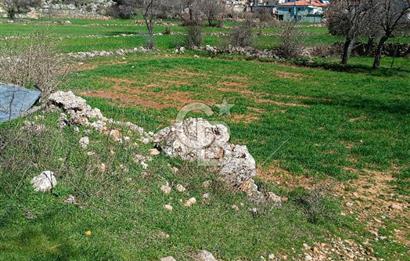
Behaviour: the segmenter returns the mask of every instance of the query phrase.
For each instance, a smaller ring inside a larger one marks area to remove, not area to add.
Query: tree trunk
[[[370,55],[373,49],[374,45],[374,37],[372,36],[371,35],[368,39],[366,46],[366,55]]]
[[[347,38],[344,44],[343,49],[341,64],[346,65],[348,62],[355,40],[354,42],[354,39]]]
[[[387,40],[388,38],[387,34],[380,39],[378,44],[376,50],[374,58],[373,67],[375,69],[380,67],[382,55],[382,51],[384,46],[384,44]]]

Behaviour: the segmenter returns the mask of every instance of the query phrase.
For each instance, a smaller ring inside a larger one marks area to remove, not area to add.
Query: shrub
[[[187,30],[186,46],[189,48],[197,47],[201,46],[203,40],[202,35],[202,27],[200,26],[189,26]]]
[[[57,53],[56,41],[44,33],[34,33],[29,36],[30,41],[22,43],[15,41],[7,42],[0,46],[0,82],[5,82],[27,87],[38,88],[42,93],[42,100],[57,88],[68,71],[68,67],[65,58]]]
[[[252,30],[252,24],[251,20],[248,19],[239,26],[234,28],[230,36],[230,44],[233,46],[242,47],[246,47],[251,45],[253,41]]]
[[[166,35],[170,35],[171,33],[171,27],[167,26],[164,31],[163,34]]]
[[[298,28],[295,22],[285,22],[280,25],[280,34],[279,38],[280,42],[278,50],[279,51],[279,55],[285,58],[297,58],[302,54],[303,48],[304,33]]]
[[[297,189],[290,194],[290,198],[294,203],[302,208],[309,222],[314,223],[319,223],[325,220],[333,220],[337,219],[337,213],[339,212],[339,208],[331,199],[326,196],[329,187],[324,186],[320,186],[309,191],[302,189]]]

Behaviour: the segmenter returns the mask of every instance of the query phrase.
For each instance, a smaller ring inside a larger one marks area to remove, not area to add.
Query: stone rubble
[[[110,129],[110,126],[115,125],[119,127],[123,127],[140,135],[142,140],[147,140],[150,142],[152,139],[152,133],[145,132],[144,129],[130,122],[123,122],[104,117],[100,110],[97,108],[93,108],[87,104],[85,99],[77,96],[72,92],[56,91],[49,96],[48,103],[49,109],[62,109],[63,111],[60,115],[59,122],[59,126],[63,128],[68,125],[83,126],[88,127],[102,133],[110,136],[115,140],[119,142],[122,141],[121,134],[118,129]]]
[[[211,167],[215,167],[219,169],[219,174],[228,184],[245,192],[255,201],[261,202],[269,199],[259,191],[257,186],[252,178],[256,175],[256,162],[245,145],[236,145],[229,143],[230,136],[227,126],[220,124],[212,124],[206,120],[199,118],[188,118],[181,122],[177,122],[171,126],[163,129],[156,133],[153,138],[157,148],[160,148],[165,155],[172,157],[179,157],[184,160],[191,161],[197,161]]]
[[[334,260],[378,260],[375,256],[374,258],[373,250],[369,248],[357,243],[350,239],[332,238],[329,243],[317,243],[312,246],[306,245],[308,244],[303,244],[304,251],[303,256],[303,260],[313,260],[317,261]]]
[[[141,47],[137,47],[129,49],[120,49],[112,51],[101,51],[95,50],[97,51],[81,52],[72,52],[67,54],[68,57],[76,59],[85,59],[98,57],[119,56],[124,56],[129,54],[138,53],[146,53],[151,51],[153,51],[144,47],[140,46]]]
[[[35,191],[40,192],[48,192],[52,190],[57,184],[57,181],[52,171],[43,171],[41,174],[35,177],[31,180],[31,183]]]
[[[82,137],[79,141],[79,143],[81,148],[86,149],[88,147],[89,143],[89,139],[86,135],[85,137]]]
[[[111,128],[114,126],[123,127],[140,135],[140,141],[144,143],[155,142],[155,149],[151,150],[150,154],[155,155],[161,151],[166,155],[172,157],[178,157],[188,161],[197,161],[205,165],[218,169],[221,178],[234,188],[246,192],[251,199],[256,202],[272,201],[276,205],[280,205],[280,198],[271,193],[266,196],[259,190],[253,179],[256,174],[256,162],[245,145],[237,145],[229,143],[230,136],[228,128],[222,124],[213,124],[201,118],[189,118],[165,128],[155,134],[151,132],[147,132],[142,128],[130,122],[125,122],[117,121],[104,117],[100,110],[89,106],[84,99],[75,95],[71,92],[58,91],[50,95],[47,106],[51,109],[62,109],[63,113],[60,116],[60,126],[63,127],[69,125],[88,127],[111,137],[117,142],[122,142],[123,138],[121,132],[116,128]],[[147,161],[152,161],[151,157],[136,154],[134,160],[141,165],[144,170],[148,168]],[[87,142],[84,140],[81,143],[84,147]]]

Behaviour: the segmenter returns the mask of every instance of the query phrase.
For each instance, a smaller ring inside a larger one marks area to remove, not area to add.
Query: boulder
[[[195,255],[195,260],[198,261],[217,261],[217,260],[213,255],[213,254],[206,250],[201,250],[201,252],[200,250],[196,256]]]
[[[52,171],[43,171],[41,174],[35,177],[31,180],[31,183],[35,191],[40,192],[48,192],[52,190],[57,184],[57,181]]]
[[[171,157],[179,157],[184,160],[193,161],[198,161],[205,164],[219,168],[219,172],[225,181],[238,188],[244,182],[256,175],[256,165],[255,160],[244,145],[235,145],[229,143],[230,136],[228,128],[221,124],[213,124],[201,118],[189,118],[182,122],[178,122],[171,126],[163,129],[154,135],[154,141],[159,148],[167,155]]]

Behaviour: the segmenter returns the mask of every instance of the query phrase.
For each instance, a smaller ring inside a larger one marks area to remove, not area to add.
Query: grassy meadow
[[[352,57],[349,66],[338,66],[338,57],[316,58],[311,66],[299,66],[290,62],[248,59],[237,55],[223,55],[211,56],[201,51],[190,51],[176,55],[173,49],[184,44],[184,28],[171,19],[156,26],[155,31],[160,33],[170,26],[172,34],[155,36],[157,50],[149,53],[95,58],[73,62],[71,71],[61,87],[85,98],[91,106],[100,108],[105,116],[134,123],[154,132],[173,123],[179,110],[186,104],[200,102],[212,107],[214,114],[208,117],[196,111],[191,115],[228,123],[232,143],[246,145],[257,162],[258,174],[256,180],[262,189],[288,198],[281,208],[265,205],[253,205],[243,194],[226,187],[212,172],[195,164],[156,155],[146,171],[133,160],[135,153],[146,155],[153,145],[137,142],[138,138],[129,133],[133,143],[119,144],[98,133],[81,127],[78,132],[72,127],[58,128],[59,112],[37,113],[26,118],[0,124],[0,241],[0,260],[155,260],[170,255],[179,260],[190,260],[198,250],[206,249],[222,260],[267,260],[270,253],[280,260],[304,260],[307,250],[304,245],[331,244],[332,239],[350,240],[366,249],[367,257],[388,260],[408,260],[410,247],[409,240],[410,116],[410,59],[383,57],[381,69],[371,70],[372,57]],[[60,53],[139,47],[145,44],[145,28],[141,21],[121,20],[42,19],[12,22],[0,20],[0,41],[26,41],[31,32],[46,30],[57,39]],[[326,28],[301,24],[307,46],[328,45],[342,40],[329,34]],[[29,181],[44,170],[53,170],[60,182],[52,193],[45,194],[33,192]],[[228,39],[215,34],[219,32],[229,33],[235,22],[227,22],[224,28],[204,28],[204,44],[225,45]],[[268,27],[253,41],[256,48],[268,49],[278,45],[277,27]],[[174,190],[167,196],[158,188],[166,183],[184,185],[188,191],[181,193]],[[233,106],[229,115],[221,115],[217,106],[225,100]],[[24,129],[25,119],[46,127],[38,132]],[[81,149],[78,140],[85,135],[91,137],[88,150]],[[195,196],[199,203],[187,209],[181,202]],[[77,197],[78,205],[65,204],[64,200],[70,195]],[[332,253],[326,259],[344,260],[348,257]],[[174,209],[170,213],[162,207],[170,203]],[[210,188],[204,188],[203,181],[212,180]],[[204,193],[210,193],[210,200],[201,199]],[[410,40],[404,37],[398,40],[406,43]],[[100,170],[103,162],[107,169]]]

